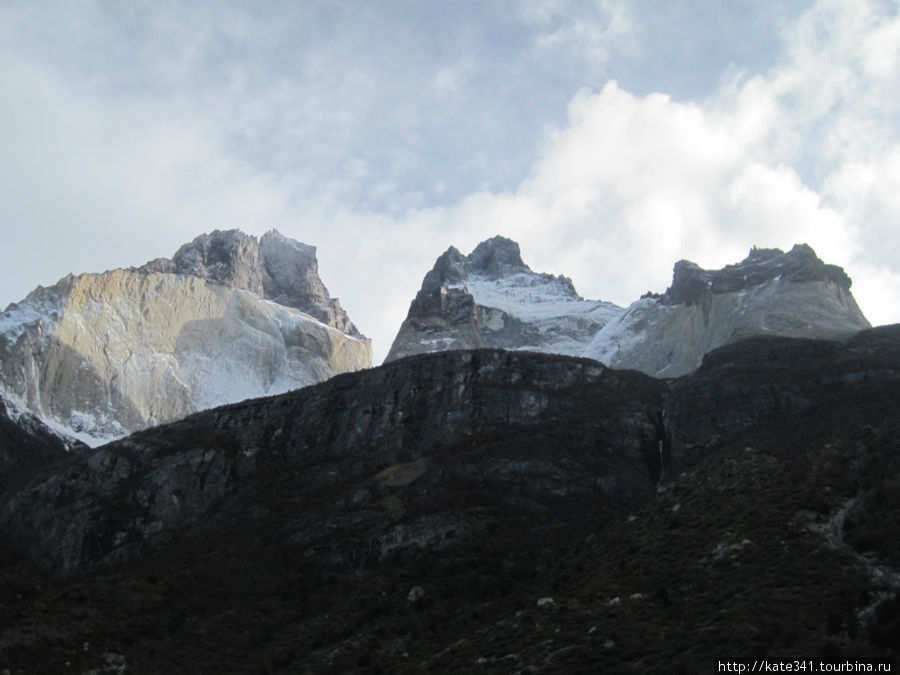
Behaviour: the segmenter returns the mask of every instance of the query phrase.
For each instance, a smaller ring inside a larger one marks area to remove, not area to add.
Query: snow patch
[[[658,303],[654,298],[644,298],[633,303],[620,316],[606,324],[595,336],[587,348],[582,352],[581,356],[597,360],[609,365],[614,357],[621,352],[628,352],[646,339],[646,334],[642,327],[642,323],[646,322],[650,313],[654,311]]]
[[[261,300],[265,306],[272,310],[271,318],[283,332],[285,328],[295,330],[304,324],[312,323],[321,327],[330,332],[334,332],[346,339],[363,344],[368,343],[368,338],[355,336],[328,325],[305,312],[299,309],[285,306],[270,300]],[[253,297],[259,302],[258,296]]]
[[[40,418],[30,412],[22,399],[0,385],[0,398],[6,409],[7,416],[18,425],[26,429],[41,428],[57,436],[63,443],[66,450],[71,450],[76,440],[93,447],[115,439],[111,438],[102,439],[92,436],[88,433],[80,433],[54,419],[49,420]]]
[[[25,333],[27,329],[39,322],[46,324],[56,323],[62,311],[62,300],[61,295],[43,287],[39,287],[21,302],[10,304],[4,312],[0,313],[0,335],[10,341],[15,343]]]
[[[515,318],[528,323],[569,316],[579,316],[603,324],[622,313],[622,309],[612,303],[586,300],[571,292],[571,287],[558,277],[524,272],[493,280],[473,274],[465,282],[447,285],[447,289],[463,289],[473,296],[479,306],[498,309]]]

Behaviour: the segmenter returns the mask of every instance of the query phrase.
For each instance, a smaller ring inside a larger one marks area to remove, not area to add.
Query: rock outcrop
[[[508,239],[497,237],[483,242],[467,257],[452,247],[440,256],[427,275],[393,343],[386,362],[411,354],[484,347],[536,351],[588,357],[618,369],[636,369],[656,377],[676,377],[695,370],[709,351],[754,335],[839,339],[869,326],[849,291],[851,281],[841,268],[823,263],[808,245],[798,245],[786,254],[777,249],[753,249],[744,261],[712,272],[684,259],[676,264],[671,287],[661,296],[650,293],[625,310],[611,303],[581,299],[568,277],[533,273],[521,259],[518,244]]]
[[[181,247],[171,259],[156,259],[137,269],[143,272],[163,272],[198,277],[226,287],[245,290],[282,306],[299,309],[322,322],[354,337],[363,338],[336,299],[331,298],[319,276],[316,248],[281,235],[277,230],[270,230],[259,239],[236,230],[205,233]]]
[[[825,660],[896,657],[900,623],[900,326],[889,326],[832,341],[759,336],[713,350],[695,372],[672,381],[606,367],[589,359],[496,350],[458,351],[420,355],[279,396],[223,406],[44,466],[0,497],[0,667],[16,672],[104,669],[113,660],[143,673],[220,670],[223,653],[234,672],[704,672],[725,653],[787,660],[802,654]]]
[[[494,485],[495,507],[508,514],[526,515],[550,528],[566,512],[550,509],[550,502],[565,501],[574,517],[648,499],[656,488],[704,460],[712,448],[731,442],[764,424],[847,399],[872,407],[866,396],[896,392],[900,386],[900,332],[894,327],[860,332],[844,342],[759,337],[715,350],[694,374],[669,382],[631,371],[616,371],[588,359],[497,350],[453,351],[410,357],[363,373],[345,374],[313,387],[197,413],[181,421],[137,433],[62,464],[55,472],[15,494],[0,510],[0,529],[21,532],[20,540],[36,542],[42,559],[63,574],[140,555],[168,544],[175,534],[240,518],[244,527],[262,527],[269,511],[254,512],[252,505],[281,493],[303,512],[280,524],[280,536],[328,564],[365,564],[382,561],[401,550],[445,546],[448,531],[461,540],[483,527],[483,518],[457,500],[461,483],[484,482]],[[415,502],[402,504],[391,497],[398,489]]]
[[[597,330],[624,311],[612,303],[587,300],[578,295],[570,279],[563,276],[535,273],[522,261],[518,243],[498,236],[481,243],[466,257],[452,246],[438,258],[432,270],[428,272],[392,345],[385,362],[415,354],[453,349],[498,348],[576,355],[583,351]]]
[[[325,500],[284,531],[284,537],[308,547],[311,555],[338,563],[378,561],[398,550],[438,543],[450,529],[461,539],[467,534],[466,516],[451,505],[457,480],[495,480],[511,487],[504,499],[513,511],[544,512],[543,495],[575,501],[646,496],[653,492],[663,386],[640,373],[614,373],[596,362],[555,356],[486,350],[449,352],[410,358],[366,372],[336,377],[325,383],[275,397],[246,402],[199,413],[178,422],[140,432],[64,465],[42,484],[11,499],[0,516],[3,528],[28,528],[30,541],[41,531],[43,556],[54,568],[67,573],[125,558],[169,542],[173,535],[208,521],[228,503],[246,500],[259,486],[270,492],[287,480],[290,492],[305,502],[310,495],[353,486],[347,496],[354,504],[348,525],[361,539],[351,548],[330,538],[337,518],[334,501]],[[400,519],[386,489],[413,483],[433,499],[445,494],[449,510],[429,510],[419,519]],[[466,438],[486,434],[523,436],[518,452],[464,461]]]
[[[94,444],[223,403],[280,392],[320,382],[336,374],[371,366],[371,344],[353,325],[318,277],[315,249],[270,232],[259,240],[237,231],[215,232],[199,237],[178,250],[172,260],[157,259],[139,268],[119,269],[97,274],[69,275],[50,288],[39,287],[20,303],[10,305],[0,317],[0,385],[10,398],[52,426]]]
[[[63,460],[69,451],[86,449],[85,445],[70,439],[66,439],[55,433],[33,415],[20,409],[0,393],[0,493],[24,479],[36,469]]]
[[[748,337],[760,335],[831,339],[840,339],[870,326],[849,291],[851,281],[840,267],[823,263],[808,245],[796,245],[787,253],[774,249],[753,249],[743,262],[714,271],[705,270],[687,260],[675,264],[672,286],[661,296],[648,295],[631,305],[624,314],[602,328],[582,355],[599,360],[613,367],[636,369],[657,377],[677,377],[698,368],[705,354],[716,348]]]

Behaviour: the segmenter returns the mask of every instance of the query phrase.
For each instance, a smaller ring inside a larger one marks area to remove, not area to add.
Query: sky
[[[854,281],[851,291],[872,324],[900,323],[900,4],[897,0],[349,0],[175,2],[166,0],[0,0],[0,246],[0,308],[70,273],[97,272],[168,256],[202,232],[237,228],[257,236],[270,229],[318,247],[320,275],[363,333],[374,339],[375,364],[383,359],[427,270],[451,244],[465,253],[497,233],[519,241],[523,258],[535,271],[569,275],[581,296],[628,305],[646,291],[664,291],[679,258],[713,269],[742,260],[752,246],[783,248],[808,242],[825,262],[842,265]]]

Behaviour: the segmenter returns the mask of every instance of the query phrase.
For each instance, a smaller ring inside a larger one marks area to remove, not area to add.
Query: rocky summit
[[[0,498],[0,667],[15,672],[525,673],[716,672],[714,660],[896,659],[900,630],[900,325],[861,331],[839,341],[758,336],[713,350],[693,374],[664,380],[567,356],[496,350],[451,351],[415,356],[292,392],[208,410],[99,448],[19,467]]]
[[[521,259],[518,245],[509,239],[495,237],[482,243],[467,257],[451,246],[437,261],[425,278],[385,362],[407,355],[445,350],[487,347],[555,353],[592,358],[612,367],[639,370],[655,377],[678,377],[697,368],[708,351],[750,336],[761,335],[838,339],[870,326],[850,293],[851,280],[840,267],[823,263],[808,245],[798,245],[786,253],[776,249],[753,249],[744,261],[710,272],[687,260],[676,263],[671,287],[663,295],[649,293],[625,310],[609,302],[583,300],[568,277],[534,273]]]
[[[617,368],[633,368],[658,377],[675,377],[692,371],[700,365],[705,354],[718,347],[755,335],[840,339],[869,326],[850,292],[851,281],[841,268],[821,261],[808,245],[796,245],[786,253],[778,249],[754,249],[742,262],[713,271],[705,270],[688,261],[680,261],[675,266],[672,284],[663,295],[649,294],[629,307],[626,312],[599,331],[583,354]]]
[[[580,354],[597,331],[624,310],[609,302],[585,300],[576,291],[570,278],[534,272],[522,261],[518,243],[499,235],[481,243],[466,257],[452,246],[438,258],[432,270],[428,272],[390,349],[386,362],[414,354],[453,349],[492,348],[515,349],[572,355]]]
[[[314,249],[271,232],[259,239],[234,231],[204,234],[174,253],[138,268],[68,277],[6,309],[0,324],[0,672],[107,673],[707,673],[744,659],[813,664],[875,659],[897,666],[900,626],[900,326],[869,327],[849,293],[850,278],[803,245],[788,252],[754,249],[743,262],[712,271],[679,261],[669,290],[640,299],[626,310],[578,296],[569,278],[531,272],[514,241],[496,236],[466,255],[449,248],[427,275],[384,365],[369,369],[372,349],[319,279]],[[130,434],[93,449],[54,433],[62,428],[90,439]]]
[[[204,234],[179,249],[171,259],[156,259],[141,267],[65,277],[53,286],[36,288],[24,301],[10,305],[0,316],[0,387],[10,401],[59,431],[94,444],[175,419],[201,409],[320,382],[337,373],[371,367],[371,343],[357,330],[336,299],[330,297],[318,274],[315,248],[286,238],[274,230],[258,239],[235,230]]]

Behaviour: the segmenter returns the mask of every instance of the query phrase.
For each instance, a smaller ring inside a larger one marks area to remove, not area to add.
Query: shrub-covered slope
[[[414,357],[282,396],[220,408],[121,441],[38,474],[26,488],[6,497],[0,518],[0,667],[15,671],[247,672],[585,672],[711,672],[713,658],[894,656],[900,637],[900,530],[900,418],[900,327],[862,331],[843,343],[766,338],[718,349],[690,376],[667,382],[566,357],[488,351],[443,353]]]

